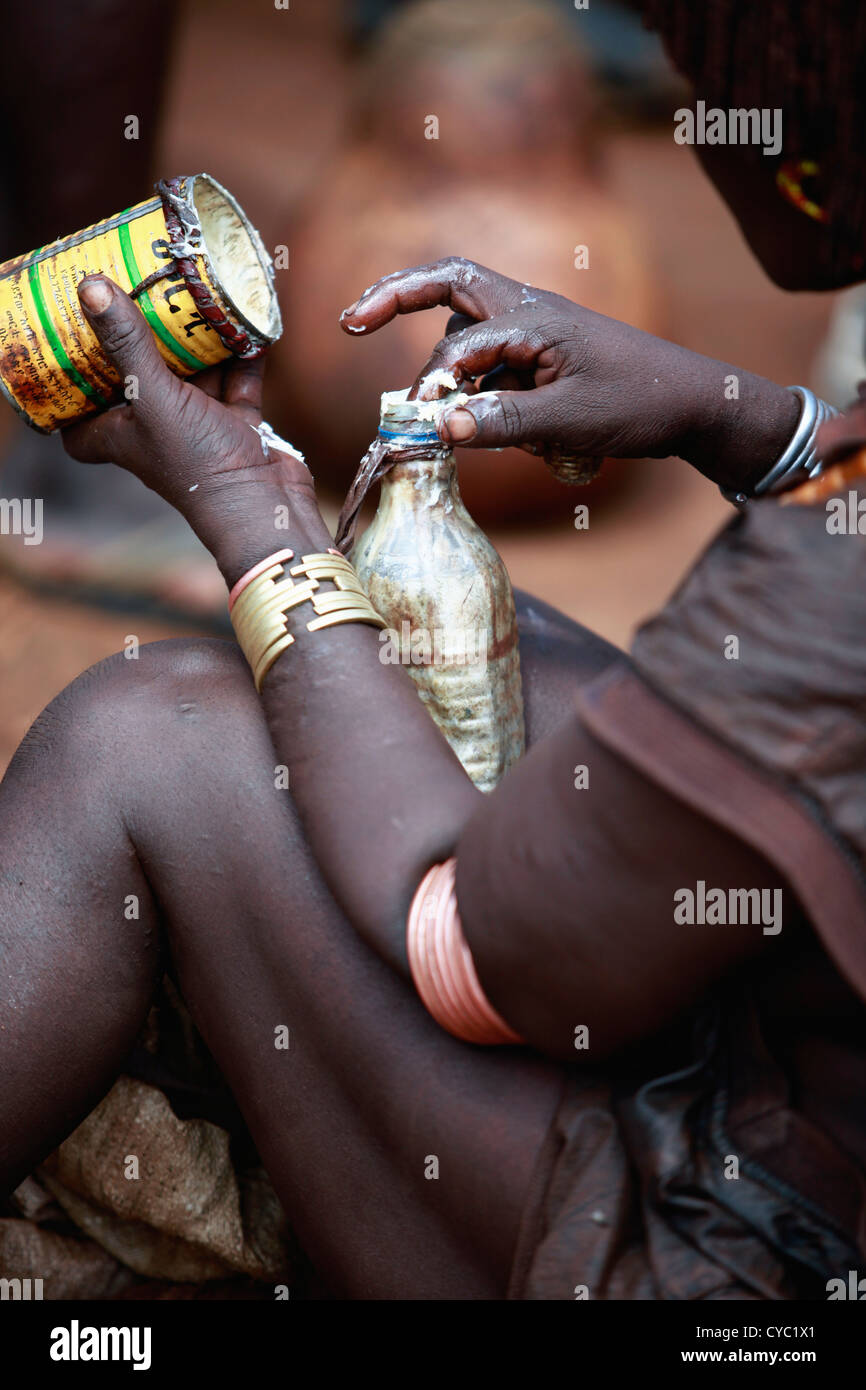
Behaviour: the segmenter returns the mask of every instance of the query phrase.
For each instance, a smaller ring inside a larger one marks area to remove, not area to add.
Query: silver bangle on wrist
[[[800,418],[791,440],[777,461],[748,493],[738,489],[720,489],[727,500],[738,506],[744,506],[750,498],[779,493],[819,475],[823,465],[816,457],[815,441],[818,429],[824,420],[839,415],[839,411],[816,396],[810,389],[800,386],[791,386],[787,388],[799,397],[802,403]]]

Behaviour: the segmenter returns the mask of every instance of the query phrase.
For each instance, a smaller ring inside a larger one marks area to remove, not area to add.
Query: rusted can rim
[[[201,315],[214,329],[225,345],[235,356],[247,360],[257,358],[281,333],[282,327],[274,286],[273,264],[258,233],[231,194],[212,176],[203,173],[195,176],[180,176],[157,183],[156,187],[162,201],[171,254]],[[193,189],[197,179],[207,180],[233,210],[250,239],[270,288],[273,334],[264,333],[246,317],[220,280],[213,256],[209,254],[193,199]],[[230,309],[232,319],[215,299],[199,273],[197,258],[205,260],[211,280]]]

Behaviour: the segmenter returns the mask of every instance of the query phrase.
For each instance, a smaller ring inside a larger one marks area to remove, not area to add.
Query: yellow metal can
[[[176,374],[187,377],[232,355],[254,358],[280,336],[282,326],[273,281],[273,266],[258,234],[233,197],[208,174],[179,177],[157,185],[158,196],[41,249],[0,265],[0,391],[29,425],[47,433],[123,400],[127,386],[108,362],[78,303],[77,285],[87,274],[102,273],[134,296],[154,334],[161,355]]]

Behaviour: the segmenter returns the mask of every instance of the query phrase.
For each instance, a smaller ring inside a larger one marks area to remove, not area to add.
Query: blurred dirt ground
[[[340,13],[334,1],[293,0],[290,10],[199,0],[184,10],[175,50],[157,168],[164,172],[208,170],[235,192],[271,246],[291,239],[291,211],[339,143],[345,101],[345,61],[340,52]],[[828,317],[830,297],[786,295],[774,288],[752,261],[729,214],[687,150],[674,144],[668,131],[612,135],[609,153],[611,177],[629,215],[639,224],[667,306],[668,335],[692,348],[786,382],[806,381]],[[530,590],[623,645],[636,624],[659,606],[729,510],[713,486],[676,460],[640,464],[640,482],[617,504],[593,509],[589,531],[576,531],[568,518],[544,529],[493,534],[517,586]],[[60,689],[90,664],[121,648],[129,632],[144,642],[195,630],[36,597],[0,575],[0,767],[5,764],[36,714]],[[242,102],[221,99],[211,77],[229,58],[231,71],[245,73]],[[413,262],[413,248],[406,245],[403,265]],[[0,417],[0,448],[9,420]],[[292,294],[291,271],[283,294]],[[358,439],[359,457],[369,441]]]

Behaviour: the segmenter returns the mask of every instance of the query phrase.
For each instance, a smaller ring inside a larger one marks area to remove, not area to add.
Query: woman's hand
[[[480,395],[444,417],[439,431],[446,442],[484,448],[519,445],[535,453],[554,447],[572,454],[635,457],[680,455],[724,487],[745,487],[769,468],[792,436],[800,410],[797,399],[784,388],[752,374],[705,357],[584,308],[556,294],[530,287],[466,260],[452,257],[384,277],[341,315],[341,325],[349,333],[373,332],[397,315],[444,304],[455,310],[446,332],[417,377],[412,391],[423,396],[437,394],[436,381],[424,383],[438,369],[469,385],[480,376]]]
[[[80,283],[78,298],[105,354],[128,387],[129,402],[63,430],[64,447],[72,457],[85,462],[117,462],[178,509],[221,564],[231,563],[247,532],[274,531],[274,510],[282,505],[307,517],[318,517],[311,474],[302,462],[270,446],[266,454],[254,427],[260,423],[263,362],[232,359],[199,374],[193,383],[174,376],[160,355],[149,327],[135,303],[105,276],[89,276]],[[275,534],[272,551],[286,541]]]

